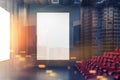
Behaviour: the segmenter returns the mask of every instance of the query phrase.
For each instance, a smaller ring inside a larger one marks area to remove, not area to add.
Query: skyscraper
[[[81,3],[81,49],[81,59],[87,59],[93,56],[94,55],[99,55],[103,52],[106,51],[110,51],[114,49],[115,48],[120,46],[120,15],[120,1],[118,0],[83,0]]]

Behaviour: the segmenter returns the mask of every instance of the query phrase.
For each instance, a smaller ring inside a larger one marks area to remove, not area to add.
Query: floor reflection
[[[80,75],[77,69],[75,68],[77,67],[73,67],[69,66],[70,67],[66,66],[68,67],[48,67],[44,69],[41,69],[36,67],[27,69],[20,72],[18,73],[20,74],[15,77],[14,76],[14,80],[85,80]]]
[[[38,70],[37,77],[38,80],[70,80],[69,77],[69,71],[65,69],[58,68],[56,69],[51,69],[49,68],[45,70]]]

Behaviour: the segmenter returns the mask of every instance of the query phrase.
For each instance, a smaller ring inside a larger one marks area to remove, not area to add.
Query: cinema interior
[[[1,24],[0,31],[0,80],[120,80],[120,40],[120,0],[0,0],[0,26]]]

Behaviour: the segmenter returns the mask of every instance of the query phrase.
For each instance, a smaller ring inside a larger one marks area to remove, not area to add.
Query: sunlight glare
[[[4,9],[0,7],[0,26],[1,24],[0,29],[0,38],[1,36],[0,43],[0,55],[1,53],[0,57],[0,61],[8,60],[10,57],[10,16],[9,12]]]

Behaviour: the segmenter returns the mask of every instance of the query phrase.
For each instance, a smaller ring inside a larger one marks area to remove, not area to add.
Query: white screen
[[[0,61],[8,60],[10,57],[10,16],[9,12],[0,7]]]
[[[37,13],[37,60],[69,60],[69,13]]]

